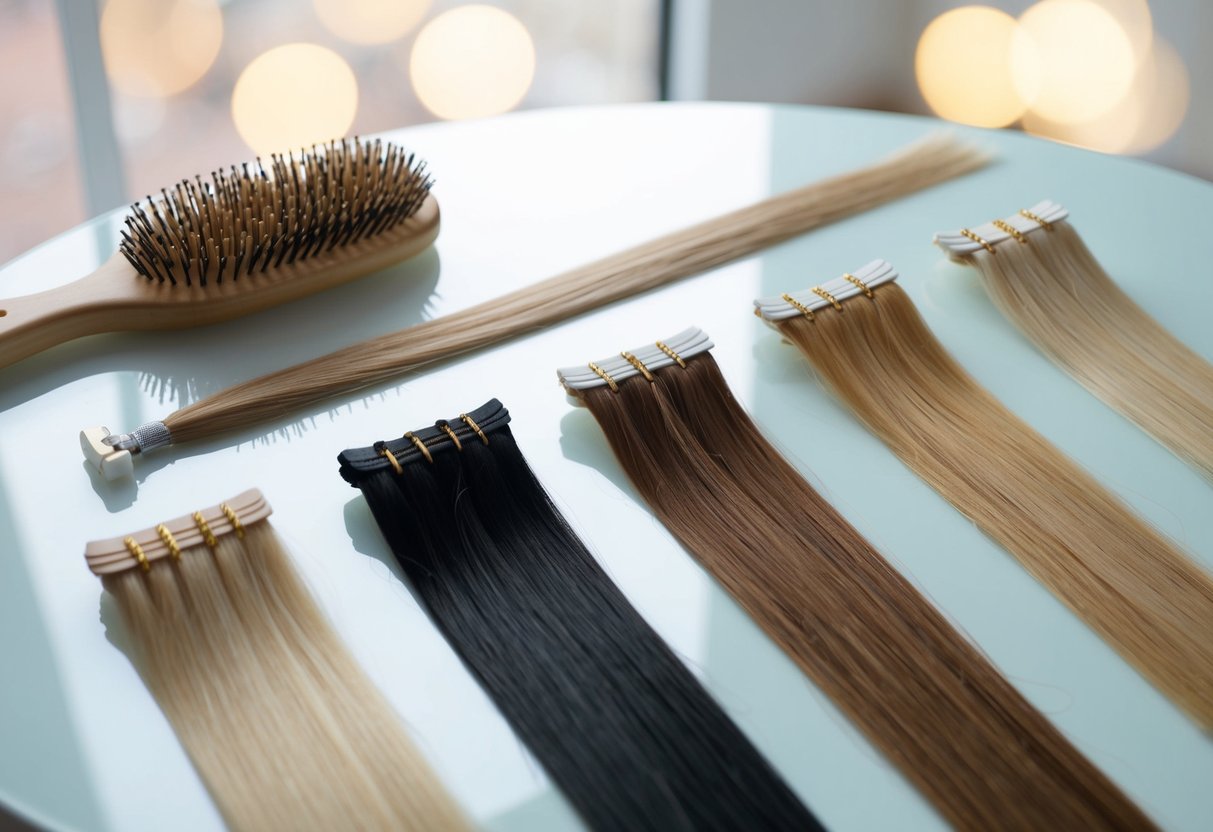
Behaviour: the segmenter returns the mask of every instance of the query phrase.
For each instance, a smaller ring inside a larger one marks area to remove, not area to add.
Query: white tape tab
[[[1042,229],[1047,229],[1052,223],[1064,220],[1068,217],[1068,211],[1061,205],[1050,200],[1044,200],[1032,207],[1000,220],[992,221],[972,228],[935,234],[934,242],[954,258],[961,258],[984,248],[991,250],[999,244],[1017,236],[1022,237]]]
[[[811,313],[832,306],[831,298],[840,303],[897,279],[898,274],[891,264],[884,260],[874,260],[854,272],[834,279],[814,288],[782,296],[756,299],[753,303],[759,316],[769,323],[804,315],[806,309]]]
[[[129,450],[117,449],[105,443],[105,439],[111,435],[107,427],[96,427],[81,431],[79,436],[81,448],[88,463],[101,474],[105,480],[110,481],[133,476],[133,465],[132,456]]]
[[[651,372],[678,363],[674,355],[684,360],[710,350],[714,345],[706,333],[694,326],[669,338],[627,351],[641,364]],[[621,354],[591,362],[601,372],[597,372],[587,364],[557,370],[559,381],[568,391],[579,390],[608,385],[607,376],[616,383],[641,374],[641,370]],[[663,344],[668,350],[662,349]]]

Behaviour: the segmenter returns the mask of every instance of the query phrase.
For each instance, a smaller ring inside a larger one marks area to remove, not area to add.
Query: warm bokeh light
[[[326,28],[338,37],[351,43],[366,45],[381,44],[396,40],[408,32],[422,19],[430,5],[430,0],[313,0],[315,12]]]
[[[1014,82],[1011,71],[1011,48],[1017,24],[1011,16],[999,10],[983,6],[968,6],[949,11],[936,18],[921,34],[915,57],[915,71],[919,87],[928,105],[940,116],[953,121],[985,127],[1001,127],[1013,122],[1023,114],[1026,105]]]
[[[1154,42],[1153,19],[1147,0],[1091,0],[1117,21],[1128,39],[1136,59],[1139,65],[1148,60]]]
[[[101,15],[100,38],[107,75],[113,88],[126,95],[145,97],[162,97],[181,92],[197,82],[214,63],[223,38],[223,18],[215,0],[108,0]]]
[[[1174,47],[1158,37],[1127,96],[1109,112],[1092,121],[1076,124],[1058,124],[1029,113],[1024,120],[1024,127],[1028,132],[1096,150],[1112,153],[1143,153],[1153,149],[1171,137],[1183,122],[1189,101],[1189,81],[1186,69]]]
[[[342,58],[330,50],[313,44],[293,43],[272,49],[260,55],[246,66],[235,85],[231,103],[232,118],[241,137],[256,153],[263,155],[308,146],[344,136],[352,124],[357,109],[358,89],[353,71]]]
[[[1172,45],[1155,36],[1147,0],[1041,0],[1016,20],[995,8],[968,5],[939,15],[922,33],[914,60],[918,83],[925,100],[937,114],[952,121],[989,127],[1007,126],[1020,118],[1027,132],[1110,153],[1145,153],[1169,139],[1182,124],[1189,101],[1189,81],[1185,66]]]
[[[1114,17],[1091,0],[1044,0],[1030,8],[1020,17],[1012,48],[1012,69],[1016,87],[1035,115],[1056,123],[1069,124],[1088,122],[1108,112],[1126,96],[1136,75],[1137,63],[1133,48],[1124,30]]]
[[[409,63],[410,78],[416,94],[425,107],[441,119],[458,119],[493,116],[514,108],[529,90],[535,72],[535,52],[531,37],[524,25],[502,9],[481,5],[470,5],[455,8],[436,17],[420,31],[413,46]]]
[[[1140,99],[1143,103],[1137,129],[1133,138],[1124,152],[1138,154],[1150,151],[1162,144],[1172,137],[1182,124],[1187,113],[1190,97],[1190,82],[1187,69],[1180,55],[1173,45],[1159,37],[1155,37],[1148,72],[1143,72],[1144,83]]]

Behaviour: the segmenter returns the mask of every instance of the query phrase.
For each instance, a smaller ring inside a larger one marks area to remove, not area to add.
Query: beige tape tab
[[[259,489],[250,489],[220,504],[188,514],[129,535],[88,542],[85,552],[86,561],[93,574],[104,575],[155,564],[158,560],[179,556],[181,552],[195,546],[212,545],[215,538],[234,533],[241,534],[244,528],[269,517],[272,510]],[[170,542],[176,544],[176,554]],[[142,558],[137,557],[136,551],[142,553]]]

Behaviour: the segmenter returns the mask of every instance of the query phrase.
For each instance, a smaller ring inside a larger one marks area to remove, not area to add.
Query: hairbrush
[[[271,157],[268,167],[257,161],[182,182],[130,207],[117,252],[91,274],[64,286],[0,302],[0,368],[57,345],[87,335],[105,332],[186,328],[232,319],[359,278],[417,254],[430,245],[439,231],[439,212],[425,164],[395,144],[354,139]]]

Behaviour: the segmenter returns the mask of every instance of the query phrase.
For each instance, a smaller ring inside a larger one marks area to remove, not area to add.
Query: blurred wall
[[[821,104],[929,114],[914,77],[914,55],[920,33],[938,14],[969,3],[942,0],[673,0],[669,89],[672,98]],[[1212,180],[1213,174],[1213,0],[1156,0],[1150,3],[1155,31],[1175,45],[1188,70],[1191,92],[1187,115],[1178,132],[1168,142],[1143,157]],[[1033,0],[984,0],[1016,17],[1032,5]]]

